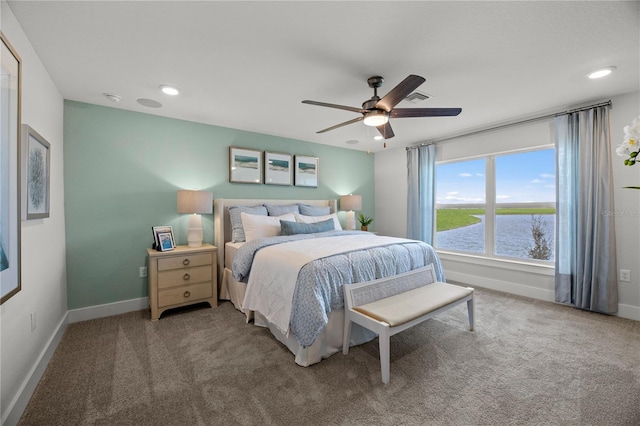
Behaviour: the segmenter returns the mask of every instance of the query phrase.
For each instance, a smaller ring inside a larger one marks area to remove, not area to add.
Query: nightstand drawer
[[[186,254],[182,256],[175,256],[158,259],[158,271],[163,271],[188,267],[191,267],[205,265],[212,265],[212,256],[208,253],[203,253],[201,254]]]
[[[198,267],[194,267],[170,270],[161,272],[158,273],[158,288],[162,289],[170,287],[181,286],[212,280],[212,270],[211,266],[202,266]]]
[[[208,298],[212,297],[212,286],[211,282],[207,282],[196,284],[158,291],[158,306],[163,307],[171,305],[175,305],[195,300]]]

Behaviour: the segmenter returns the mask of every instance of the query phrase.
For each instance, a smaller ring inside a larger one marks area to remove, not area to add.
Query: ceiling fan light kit
[[[365,125],[375,127],[380,126],[385,124],[389,121],[388,112],[381,110],[375,110],[375,109],[371,111],[364,114],[364,121],[363,119]]]
[[[374,96],[362,103],[362,108],[353,107],[308,100],[303,100],[302,103],[344,110],[362,114],[362,116],[316,132],[322,133],[357,122],[362,121],[368,126],[376,127],[384,139],[391,139],[395,135],[389,123],[390,118],[432,117],[437,116],[456,116],[461,113],[461,108],[394,108],[398,103],[414,92],[416,88],[425,82],[425,78],[415,75],[409,75],[382,98],[377,95],[377,89],[383,84],[384,80],[382,76],[373,76],[367,79],[368,86],[374,90]]]

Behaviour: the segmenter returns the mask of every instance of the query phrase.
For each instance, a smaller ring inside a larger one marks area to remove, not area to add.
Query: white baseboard
[[[2,419],[2,426],[12,426],[17,425],[32,396],[54,353],[63,336],[68,324],[68,311],[60,321],[54,332],[37,359],[20,388],[16,396],[9,405]]]
[[[549,290],[498,280],[461,273],[448,271],[447,274],[447,281],[462,283],[473,286],[476,285],[479,287],[500,291],[506,293],[518,295],[551,302],[555,302],[555,294],[553,290]],[[629,305],[619,304],[617,313],[613,315],[623,318],[640,321],[640,307],[633,306]]]
[[[72,323],[111,316],[144,309],[148,308],[148,297],[142,297],[144,298],[134,299],[106,304],[87,307],[70,310],[68,311],[69,323]]]
[[[640,307],[633,306],[629,305],[619,304],[618,309],[617,316],[629,319],[640,321]]]

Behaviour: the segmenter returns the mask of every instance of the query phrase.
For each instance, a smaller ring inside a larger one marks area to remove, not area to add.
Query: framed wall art
[[[312,157],[297,155],[295,157],[294,173],[295,175],[295,186],[314,187],[318,187],[319,177],[319,159],[316,157]]]
[[[22,216],[23,220],[37,219],[49,217],[50,205],[50,145],[44,138],[28,125],[24,124],[22,128],[22,208]]]
[[[233,183],[262,183],[263,176],[262,163],[262,152],[263,151],[236,147],[229,147],[229,181]]]
[[[265,152],[265,173],[264,184],[282,185],[291,185],[292,183],[293,170],[292,163],[292,155],[283,153]]]
[[[21,212],[20,169],[21,97],[21,59],[1,31],[0,33],[0,70],[1,74],[0,109],[0,174],[0,303],[4,303],[21,289],[20,228]]]

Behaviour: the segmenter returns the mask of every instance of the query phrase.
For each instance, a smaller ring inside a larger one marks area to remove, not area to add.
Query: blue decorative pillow
[[[333,219],[329,219],[324,221],[313,223],[305,223],[293,222],[284,220],[280,220],[281,228],[281,235],[285,235],[308,234],[313,233],[324,232],[334,230],[334,223]]]
[[[265,203],[264,205],[266,208],[269,216],[280,216],[289,213],[299,213],[299,209],[297,204],[281,205],[274,205]]]
[[[255,206],[231,206],[228,208],[232,230],[232,242],[241,242],[245,241],[245,237],[244,230],[241,217],[241,213],[244,212],[248,214],[258,215],[262,215],[267,216],[267,208],[261,205],[257,205]]]
[[[321,207],[308,205],[306,204],[298,203],[299,211],[300,214],[308,216],[319,216],[326,215],[330,214],[330,207],[328,206]]]

